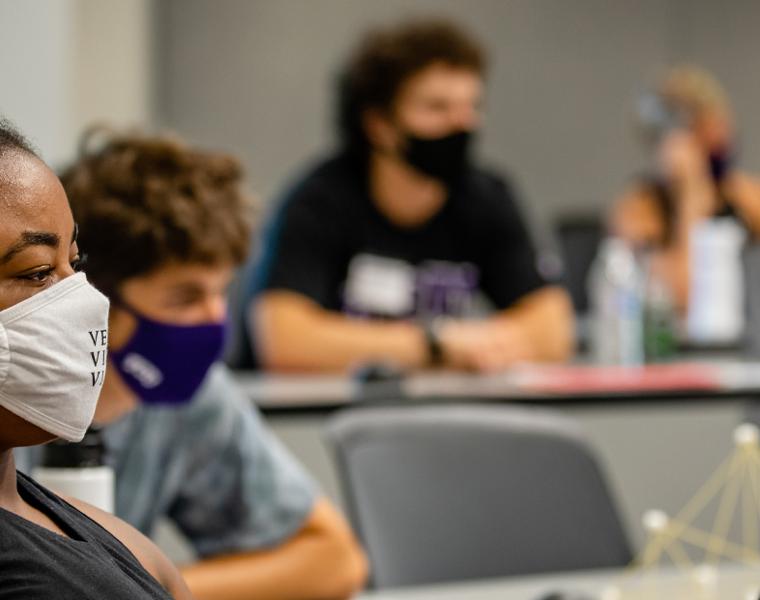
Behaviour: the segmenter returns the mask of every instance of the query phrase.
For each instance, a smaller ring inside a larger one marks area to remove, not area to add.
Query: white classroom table
[[[760,596],[760,565],[756,570],[731,566],[717,569],[714,579],[707,577],[702,585],[693,573],[662,569],[644,576],[638,575],[625,577],[620,570],[597,571],[558,574],[422,586],[382,591],[366,592],[360,596],[360,600],[539,600],[555,592],[566,592],[569,600],[604,600],[615,598],[609,591],[610,586],[620,586],[621,594],[616,600],[757,600]]]
[[[243,371],[235,372],[236,380],[248,396],[263,412],[271,414],[302,414],[318,412],[326,413],[353,405],[392,401],[444,402],[464,399],[491,402],[515,402],[565,405],[575,403],[640,402],[670,400],[714,400],[720,398],[760,398],[760,362],[723,358],[703,358],[641,368],[595,368],[589,365],[550,366],[524,365],[499,373],[488,375],[441,371],[416,373],[396,380],[367,383],[347,376],[327,374],[282,375]]]

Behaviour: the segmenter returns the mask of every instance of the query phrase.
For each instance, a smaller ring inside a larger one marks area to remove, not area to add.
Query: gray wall
[[[362,0],[166,0],[158,4],[160,40],[158,90],[160,122],[203,144],[238,151],[248,164],[252,186],[268,201],[289,175],[331,144],[332,80],[343,56],[367,26],[411,14],[443,13],[458,18],[485,42],[492,56],[486,127],[480,149],[490,163],[507,168],[515,174],[533,211],[545,215],[577,209],[600,210],[642,163],[641,151],[631,133],[630,110],[635,93],[664,66],[678,60],[696,60],[713,69],[734,97],[743,129],[744,162],[752,167],[760,167],[760,122],[754,114],[760,103],[760,78],[753,59],[760,58],[760,38],[753,29],[760,20],[760,2],[738,0],[720,3],[709,0]]]
[[[71,11],[73,4],[71,0],[41,0],[35,3],[22,3],[9,0],[0,0],[0,23],[4,24],[0,42],[0,116],[11,119],[30,139],[45,158],[54,162],[59,161],[66,157],[73,136],[68,126],[68,117],[71,112],[72,101],[67,82],[72,77],[73,67],[68,59],[71,34],[75,26]],[[29,40],[35,40],[30,46]]]
[[[152,120],[152,31],[153,0],[36,0],[32,2],[0,0],[0,23],[4,27],[0,42],[0,114],[14,122],[32,140],[44,159],[56,168],[72,160],[81,131],[93,121],[106,121],[116,126],[145,125]]]

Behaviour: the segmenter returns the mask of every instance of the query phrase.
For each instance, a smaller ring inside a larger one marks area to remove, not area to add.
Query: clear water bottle
[[[63,440],[56,440],[44,446],[41,465],[33,469],[32,476],[44,486],[61,495],[73,497],[86,502],[112,514],[115,507],[115,479],[113,469],[105,464],[105,449],[101,430],[93,425],[80,443],[70,443]]]
[[[631,366],[641,365],[644,361],[643,326],[643,299],[644,279],[641,266],[633,249],[623,240],[616,238],[608,238],[603,241],[590,271],[588,283],[591,306],[591,349],[595,361],[601,364],[611,364]]]

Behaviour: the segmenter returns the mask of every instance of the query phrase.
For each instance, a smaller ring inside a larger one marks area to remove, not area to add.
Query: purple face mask
[[[123,379],[136,395],[146,404],[167,404],[176,405],[189,402],[202,383],[210,367],[221,355],[225,340],[226,322],[195,325],[174,325],[152,320],[123,305],[138,321],[137,327],[129,342],[118,351],[109,350],[109,359]]]

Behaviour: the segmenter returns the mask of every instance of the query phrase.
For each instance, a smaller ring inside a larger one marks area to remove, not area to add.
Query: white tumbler
[[[70,443],[60,440],[52,442],[44,447],[42,463],[32,471],[32,477],[42,485],[62,496],[72,497],[86,502],[109,513],[113,513],[115,508],[115,479],[113,469],[105,464],[105,451],[101,431],[92,426],[80,443]]]

